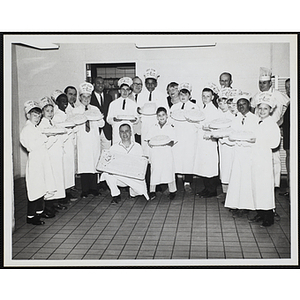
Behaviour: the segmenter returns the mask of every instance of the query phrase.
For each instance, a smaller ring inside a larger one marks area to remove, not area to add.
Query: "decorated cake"
[[[78,125],[85,123],[87,121],[87,117],[83,114],[76,114],[72,116],[73,117],[69,119],[74,122],[77,126]]]
[[[249,131],[232,131],[229,136],[229,139],[235,141],[233,140],[240,141],[244,141],[248,140],[255,139],[255,136],[253,132]]]
[[[185,110],[185,118],[193,122],[199,122],[204,120],[205,118],[205,116],[203,112],[199,110],[195,109],[190,109],[192,110]]]
[[[103,119],[103,115],[99,112],[101,111],[95,111],[88,110],[84,112],[84,114],[87,118],[89,120],[93,121],[97,121]]]
[[[173,110],[175,111],[171,112],[171,116],[174,120],[181,121],[186,121],[185,112],[184,110],[179,109],[177,110]]]
[[[169,136],[165,135],[160,135],[156,136],[150,139],[149,143],[151,144],[149,145],[156,146],[160,146],[167,145],[171,140]]]
[[[65,122],[57,123],[57,125],[58,127],[71,128],[75,126],[75,123],[71,120],[66,120]]]
[[[209,128],[214,129],[216,129],[227,128],[231,126],[232,120],[223,118],[218,118],[220,119],[216,119],[210,122],[209,127]]]
[[[42,129],[42,133],[49,135],[63,134],[67,132],[65,128],[61,127],[52,126],[47,128]]]
[[[156,103],[145,103],[143,107],[141,108],[140,113],[144,115],[155,115],[156,113]]]

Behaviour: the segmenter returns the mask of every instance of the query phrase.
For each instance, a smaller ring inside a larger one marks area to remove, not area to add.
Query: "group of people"
[[[85,82],[78,87],[78,100],[75,86],[68,86],[64,91],[56,90],[53,94],[38,101],[26,101],[25,106],[27,121],[20,135],[20,142],[29,152],[26,170],[26,183],[28,198],[27,223],[38,225],[44,224],[43,218],[53,218],[58,209],[66,209],[65,203],[73,199],[71,192],[75,185],[75,174],[79,174],[81,182],[81,199],[91,194],[95,196],[99,195],[99,184],[110,189],[113,205],[121,202],[121,192],[119,187],[129,187],[129,193],[131,197],[142,195],[148,200],[154,200],[161,184],[168,184],[170,200],[175,199],[180,177],[186,193],[193,193],[192,184],[195,175],[203,179],[204,189],[196,194],[202,198],[217,197],[217,187],[221,179],[222,193],[218,198],[224,198],[224,206],[238,213],[244,210],[257,210],[257,215],[251,221],[257,222],[262,221],[262,226],[273,225],[275,204],[274,189],[280,185],[280,165],[279,148],[281,136],[279,126],[285,125],[284,138],[289,139],[289,124],[286,117],[289,105],[289,80],[286,81],[287,96],[274,89],[271,78],[271,71],[261,67],[259,79],[259,92],[252,97],[247,93],[232,87],[232,75],[226,71],[219,76],[220,88],[210,82],[202,90],[202,101],[193,100],[191,83],[170,82],[167,86],[167,96],[158,87],[159,75],[155,69],[147,69],[144,75],[144,82],[137,76],[133,78],[125,77],[119,79],[118,84],[120,97],[115,99],[105,90],[104,77],[93,78],[93,83]],[[97,165],[104,149],[133,157],[146,157],[148,161],[144,179],[97,170]],[[289,150],[289,142],[284,141],[285,150]],[[77,123],[71,126],[68,122],[77,119]],[[88,114],[93,117],[84,119],[80,117]]]

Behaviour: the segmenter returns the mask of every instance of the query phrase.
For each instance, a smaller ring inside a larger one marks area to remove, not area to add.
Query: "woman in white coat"
[[[274,149],[280,144],[280,130],[277,124],[270,116],[270,114],[274,108],[274,102],[271,95],[265,94],[262,93],[259,97],[256,110],[260,119],[256,134],[256,142],[253,148],[252,180],[253,184],[253,192],[254,204],[258,214],[251,220],[256,222],[261,221],[263,227],[271,226],[274,222],[274,216],[273,209],[275,209],[274,182],[272,159],[272,149]]]
[[[96,166],[100,156],[100,150],[99,127],[102,128],[105,124],[103,116],[97,107],[90,105],[91,96],[93,89],[93,85],[86,82],[79,86],[79,95],[80,105],[74,109],[73,114],[83,114],[88,111],[95,115],[99,115],[99,120],[88,120],[84,123],[77,126],[77,152],[78,158],[77,173],[81,175],[81,188],[82,190],[81,197],[84,198],[91,194],[95,196],[99,195],[97,188],[97,175]]]

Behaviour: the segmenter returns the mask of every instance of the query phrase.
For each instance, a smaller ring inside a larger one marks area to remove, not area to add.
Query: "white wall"
[[[56,89],[63,89],[68,85],[78,85],[85,80],[85,63],[136,62],[137,74],[142,77],[145,70],[150,67],[157,69],[161,75],[158,88],[165,92],[166,85],[171,81],[190,82],[193,86],[193,98],[201,101],[201,90],[208,81],[218,84],[219,74],[225,70],[233,74],[233,86],[252,93],[258,92],[258,75],[260,66],[272,68],[274,74],[281,76],[290,76],[290,70],[289,43],[258,42],[252,43],[243,41],[241,44],[238,38],[234,43],[221,39],[216,46],[207,48],[140,50],[135,47],[134,38],[140,43],[147,41],[152,43],[165,41],[161,36],[148,38],[131,37],[127,39],[114,37],[101,38],[97,43],[83,42],[75,39],[67,43],[60,42],[60,50],[38,50],[21,46],[16,46],[16,58],[18,85],[19,115],[13,116],[19,118],[19,130],[25,124],[25,116],[23,112],[23,103],[28,100],[36,100],[49,95]],[[20,165],[15,171],[18,175],[25,176],[26,153],[20,149],[21,154]],[[188,37],[185,41],[189,44],[199,44],[199,37]],[[173,38],[175,44],[183,43],[182,37]],[[20,138],[15,136],[14,141]]]

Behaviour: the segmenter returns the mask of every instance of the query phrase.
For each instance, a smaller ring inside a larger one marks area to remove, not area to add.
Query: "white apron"
[[[172,119],[175,129],[176,138],[178,142],[173,146],[173,150],[175,165],[175,172],[181,174],[194,174],[194,168],[196,152],[198,128],[196,124],[186,121],[179,121]],[[195,104],[189,101],[185,103],[184,109],[186,110],[195,109],[199,110],[199,107]],[[171,112],[181,109],[183,102],[175,103],[171,108]]]
[[[170,183],[175,181],[175,165],[173,155],[173,147],[167,146],[156,146],[149,149],[151,169],[150,185],[157,185],[163,183]],[[161,126],[157,123],[151,128],[146,136],[146,140],[150,140],[153,137],[160,135],[165,135],[169,136],[172,141],[175,141],[175,129],[173,125],[167,122],[161,129]]]
[[[75,150],[76,152],[75,145],[75,137],[73,129],[67,129],[67,134],[60,137],[63,143],[63,159],[64,179],[65,189],[72,188],[75,184]],[[55,112],[55,114],[52,120],[53,124],[57,125],[58,124],[67,120],[68,116],[69,115],[65,113],[59,109]]]
[[[55,182],[56,190],[57,190],[53,196],[52,197],[48,197],[47,200],[49,200],[65,198],[66,194],[65,193],[64,172],[63,163],[63,147],[62,140],[58,135],[58,140],[52,145],[48,151],[53,172]],[[41,122],[39,123],[38,128],[41,130],[45,128],[48,128],[52,126],[47,118],[42,118]]]
[[[100,156],[100,150],[99,127],[102,128],[105,124],[104,120],[102,119],[98,121],[89,121],[90,126],[90,130],[88,133],[86,130],[86,123],[77,126],[77,130],[76,134],[77,138],[77,155],[78,159],[77,172],[78,174],[85,173],[99,173],[96,170],[96,166]],[[81,105],[74,109],[74,114],[83,114],[85,111],[85,106],[81,104]],[[94,111],[100,113],[97,107],[88,104],[88,110]]]
[[[272,148],[276,148],[280,142],[280,131],[278,126],[271,117],[267,117],[262,123],[258,125],[258,129],[256,133],[256,142],[253,148],[253,157],[252,174],[253,188],[254,204],[256,209],[262,209],[267,210],[275,208],[274,187],[274,182],[272,160]]]
[[[26,181],[27,193],[29,201],[33,201],[38,199],[44,196],[47,192],[51,193],[56,190],[55,182],[53,174],[49,156],[46,146],[47,141],[47,137],[41,133],[39,129],[32,124],[28,119],[25,125],[20,134],[20,141],[22,145],[26,148],[29,153],[28,158],[26,165]]]

